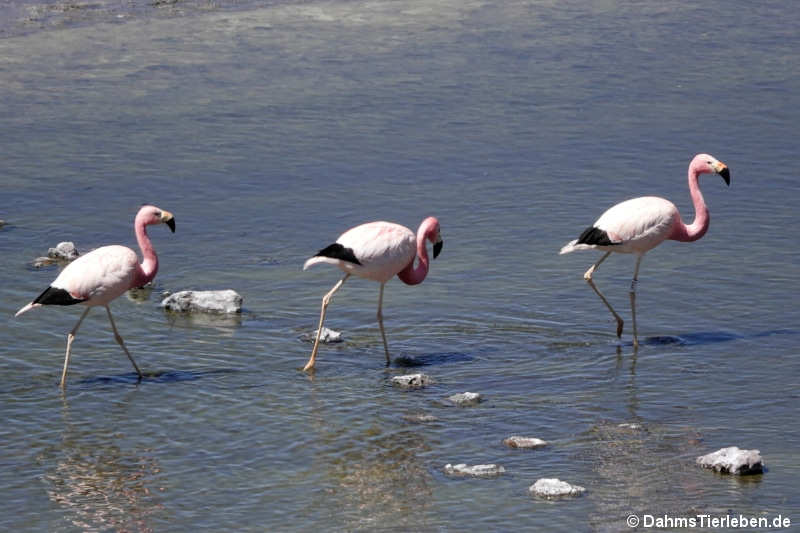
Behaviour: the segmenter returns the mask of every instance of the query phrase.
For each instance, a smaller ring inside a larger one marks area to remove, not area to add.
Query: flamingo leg
[[[129,359],[138,374],[140,381],[143,377],[143,375],[133,358],[126,347],[121,336],[117,330],[109,307],[105,306],[112,328],[114,333],[115,339],[121,347]]]
[[[382,307],[382,303],[385,283],[381,283],[380,287],[379,302],[377,313],[377,318],[380,328],[381,332],[386,356],[387,366],[390,365],[391,361],[388,348],[383,322]]]
[[[639,255],[636,262],[634,274],[631,284],[630,293],[629,291],[631,304],[633,327],[633,343],[634,347],[638,347],[639,343],[638,341],[636,317],[636,308],[635,306],[636,290],[638,282],[638,277],[639,269],[643,256]]]
[[[323,326],[326,310],[331,301],[334,294],[342,285],[349,278],[350,274],[345,274],[345,276],[338,282],[334,286],[322,299],[320,319],[317,333],[310,358],[302,370],[306,371],[314,369],[316,355],[318,351],[319,343]]]
[[[617,323],[617,336],[620,337],[623,329],[624,321],[614,309],[595,285],[592,279],[593,274],[599,266],[612,252],[606,252],[603,256],[586,271],[584,275],[584,279],[598,296],[614,317]]]
[[[61,390],[65,389],[66,377],[71,351],[71,347],[79,327],[91,308],[87,306],[86,310],[83,312],[78,321],[71,331],[67,334],[67,344],[65,357],[60,384]]]

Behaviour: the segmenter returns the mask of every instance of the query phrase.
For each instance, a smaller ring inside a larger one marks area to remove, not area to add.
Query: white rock
[[[476,405],[482,401],[482,397],[479,393],[467,392],[455,394],[446,399],[459,406],[472,406]]]
[[[241,312],[243,298],[235,290],[201,291],[192,291],[188,290],[178,292],[170,295],[163,300],[160,305],[166,309],[171,311],[182,312],[203,312],[226,313],[237,313]]]
[[[391,377],[392,384],[398,386],[405,388],[421,388],[428,385],[433,382],[431,377],[423,373],[418,373],[414,374],[410,374]]]
[[[587,490],[584,487],[573,485],[555,478],[539,478],[534,484],[529,487],[529,492],[534,495],[546,498],[553,498],[567,496],[578,496]]]
[[[327,344],[343,342],[342,333],[323,326],[320,336],[320,343]],[[316,329],[300,336],[301,339],[308,342],[314,342],[317,335],[317,331]]]
[[[736,474],[753,474],[763,472],[763,461],[758,450],[744,450],[734,447],[723,448],[715,452],[697,458],[696,463],[702,467],[712,469],[718,472]]]
[[[504,467],[494,464],[482,464],[469,466],[463,463],[454,465],[448,463],[444,468],[444,472],[449,475],[485,477],[492,477],[497,476],[505,472]]]
[[[47,254],[49,258],[61,260],[71,261],[77,258],[79,254],[73,242],[65,241],[67,242],[61,242],[54,248],[49,248]]]
[[[512,436],[503,440],[503,443],[512,448],[535,448],[547,446],[548,442],[538,438],[530,437]]]

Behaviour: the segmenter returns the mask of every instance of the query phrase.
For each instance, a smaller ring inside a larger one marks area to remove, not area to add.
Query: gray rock
[[[454,465],[448,463],[444,468],[444,472],[449,475],[462,476],[487,477],[492,477],[497,476],[505,472],[504,467],[494,464],[482,464],[469,466],[463,463]]]
[[[434,382],[431,377],[423,373],[418,373],[414,374],[410,374],[391,377],[392,384],[398,386],[405,388],[422,388]]]
[[[320,336],[320,343],[325,344],[338,343],[343,342],[342,333],[323,326]],[[317,335],[317,331],[316,329],[311,332],[301,335],[300,338],[305,341],[310,342],[314,342]]]
[[[762,473],[764,465],[759,450],[744,450],[734,447],[723,448],[715,452],[697,458],[695,463],[702,467],[712,469],[718,472],[743,475]]]
[[[640,425],[642,424],[634,423],[621,423],[617,425],[620,428],[638,431],[645,429]]]
[[[458,406],[464,407],[465,406],[473,406],[478,404],[482,401],[482,397],[479,393],[467,392],[455,394],[446,399]]]
[[[548,445],[548,442],[538,438],[530,437],[512,436],[503,440],[503,443],[512,448],[522,448],[529,449],[543,447]]]
[[[548,499],[567,496],[576,496],[580,495],[586,491],[584,487],[573,485],[555,478],[539,478],[534,484],[529,487],[529,492],[534,495]]]
[[[238,313],[241,312],[243,299],[235,290],[201,291],[197,291],[185,290],[170,295],[163,300],[160,305],[169,311],[184,312]]]
[[[49,248],[47,256],[52,259],[60,260],[71,261],[77,258],[79,254],[73,242],[65,241],[67,242],[61,242],[54,248]]]

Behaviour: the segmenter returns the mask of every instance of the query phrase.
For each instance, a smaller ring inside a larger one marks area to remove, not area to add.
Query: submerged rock
[[[464,407],[465,406],[473,406],[478,404],[482,401],[482,397],[479,393],[467,392],[455,394],[446,399],[458,406]]]
[[[641,424],[635,423],[620,423],[617,427],[624,429],[628,429],[634,431],[644,431],[645,429]]]
[[[161,302],[161,306],[168,310],[178,312],[201,312],[224,313],[241,313],[243,299],[235,290],[199,291],[185,290],[169,295]]]
[[[482,464],[469,466],[463,463],[454,465],[448,463],[444,468],[444,472],[449,475],[483,477],[492,477],[497,476],[505,472],[504,467],[494,464]]]
[[[342,333],[325,327],[323,327],[320,334],[320,343],[324,344],[337,343],[343,342]],[[307,333],[300,336],[301,339],[308,342],[314,342],[317,335],[317,331],[316,329],[311,332]]]
[[[391,377],[392,384],[398,386],[405,388],[421,388],[427,386],[433,382],[432,378],[426,374],[422,373],[418,373],[414,374],[410,374]]]
[[[548,445],[548,442],[538,438],[530,437],[512,436],[503,440],[503,443],[512,448],[522,448],[529,449],[543,447]]]
[[[743,450],[733,445],[733,447],[723,448],[717,451],[703,456],[697,457],[696,462],[699,466],[715,470],[717,472],[743,475],[750,474],[757,474],[763,472],[763,461],[758,450]]]
[[[403,420],[414,423],[423,423],[434,422],[440,420],[436,416],[424,413],[419,413],[415,414],[411,414],[403,415]]]
[[[579,496],[587,490],[583,487],[568,483],[555,478],[539,478],[534,484],[529,487],[529,492],[534,495],[545,498],[553,498],[569,496]]]

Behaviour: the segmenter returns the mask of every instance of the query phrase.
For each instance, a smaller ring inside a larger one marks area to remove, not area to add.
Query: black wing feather
[[[334,243],[321,250],[314,255],[318,256],[334,258],[349,262],[358,265],[362,264],[356,257],[352,248],[348,248],[338,243]]]
[[[619,242],[615,242],[611,241],[606,231],[600,229],[596,227],[590,227],[582,232],[577,241],[577,244],[598,245],[605,246],[622,244]]]
[[[34,303],[45,305],[74,305],[86,301],[85,299],[76,299],[71,296],[69,292],[63,289],[50,286],[41,293],[33,302]]]

